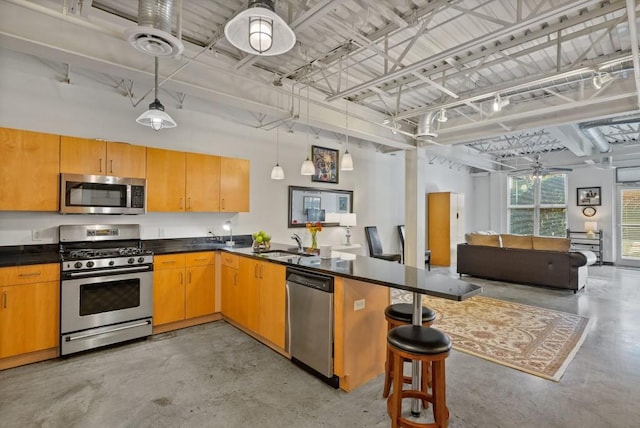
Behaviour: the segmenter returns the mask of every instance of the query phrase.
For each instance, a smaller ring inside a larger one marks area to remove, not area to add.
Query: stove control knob
[[[127,264],[132,264],[136,261],[135,260],[134,258],[129,258],[127,262],[129,263]]]
[[[108,264],[110,265],[108,266],[112,266],[116,263],[112,260],[110,260]]]
[[[139,262],[137,263],[144,263],[145,260],[144,257],[139,257],[137,261]]]
[[[88,261],[86,264],[87,267],[90,268],[94,266],[94,262],[92,261]]]
[[[80,262],[76,262],[74,265],[75,268],[78,269],[82,267],[82,263]]]

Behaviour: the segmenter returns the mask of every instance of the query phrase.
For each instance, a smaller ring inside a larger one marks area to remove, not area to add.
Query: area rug
[[[445,332],[451,337],[454,349],[509,367],[547,379],[558,382],[585,339],[590,327],[590,319],[582,316],[489,298],[482,296],[476,296],[461,302],[425,296],[424,304],[437,312],[437,318],[433,326]],[[392,302],[412,302],[412,294],[393,289]]]

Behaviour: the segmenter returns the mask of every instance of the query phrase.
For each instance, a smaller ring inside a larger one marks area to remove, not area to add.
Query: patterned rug
[[[509,367],[558,382],[579,349],[589,330],[590,322],[589,318],[573,314],[477,296],[461,302],[425,296],[425,304],[439,313],[433,326],[445,332],[451,337],[454,349]],[[392,303],[412,302],[412,294],[398,290],[392,290]]]

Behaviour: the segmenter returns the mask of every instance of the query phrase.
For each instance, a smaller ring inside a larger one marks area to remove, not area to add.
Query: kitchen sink
[[[296,251],[276,250],[270,250],[268,251],[261,251],[259,254],[264,257],[269,259],[289,262],[290,263],[297,263],[301,257],[310,257],[316,254],[304,253],[300,253]]]

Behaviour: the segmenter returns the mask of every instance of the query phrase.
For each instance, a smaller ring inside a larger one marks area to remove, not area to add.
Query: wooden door
[[[449,266],[451,262],[450,249],[450,236],[451,232],[450,213],[450,192],[435,192],[428,194],[428,236],[429,248],[431,251],[431,264],[441,266]]]
[[[2,305],[0,305],[0,358],[12,356],[57,347],[59,343],[59,282],[55,281],[11,286],[0,287],[0,295],[2,299]]]
[[[220,162],[220,211],[227,212],[248,212],[250,209],[250,165],[249,161],[244,159],[221,157]]]
[[[185,319],[185,271],[183,267],[178,269],[174,269],[158,270],[154,271],[154,291],[153,299],[154,303],[153,324],[154,326],[177,321]]]
[[[100,175],[108,175],[106,165],[107,165],[106,142],[81,138],[62,136],[60,139],[60,172],[65,173]]]
[[[108,142],[106,146],[107,159],[106,170],[107,175],[111,175],[120,177],[135,178],[146,178],[146,147],[133,145],[125,143],[112,142]]]
[[[0,167],[0,210],[15,211],[57,211],[59,207],[59,187],[60,137],[56,135],[17,130],[5,128],[0,128],[0,151],[2,155],[2,163]]]
[[[194,266],[186,268],[186,301],[185,318],[191,318],[206,315],[214,313],[215,309],[214,301],[215,297],[215,286],[214,265],[207,265],[205,266]]]
[[[163,149],[147,148],[147,210],[150,212],[179,212],[185,210],[185,153]]]
[[[216,212],[220,211],[220,157],[208,155],[192,153],[186,153],[186,211],[201,212]]]
[[[258,313],[259,299],[258,291],[259,287],[260,269],[261,262],[245,257],[240,257],[239,266],[239,279],[238,298],[240,314],[239,322],[253,332],[258,333],[259,329],[258,323],[259,319]]]
[[[285,285],[286,278],[285,267],[278,264],[263,262],[263,276],[259,291],[259,332],[263,337],[284,350],[285,342],[286,296]]]

